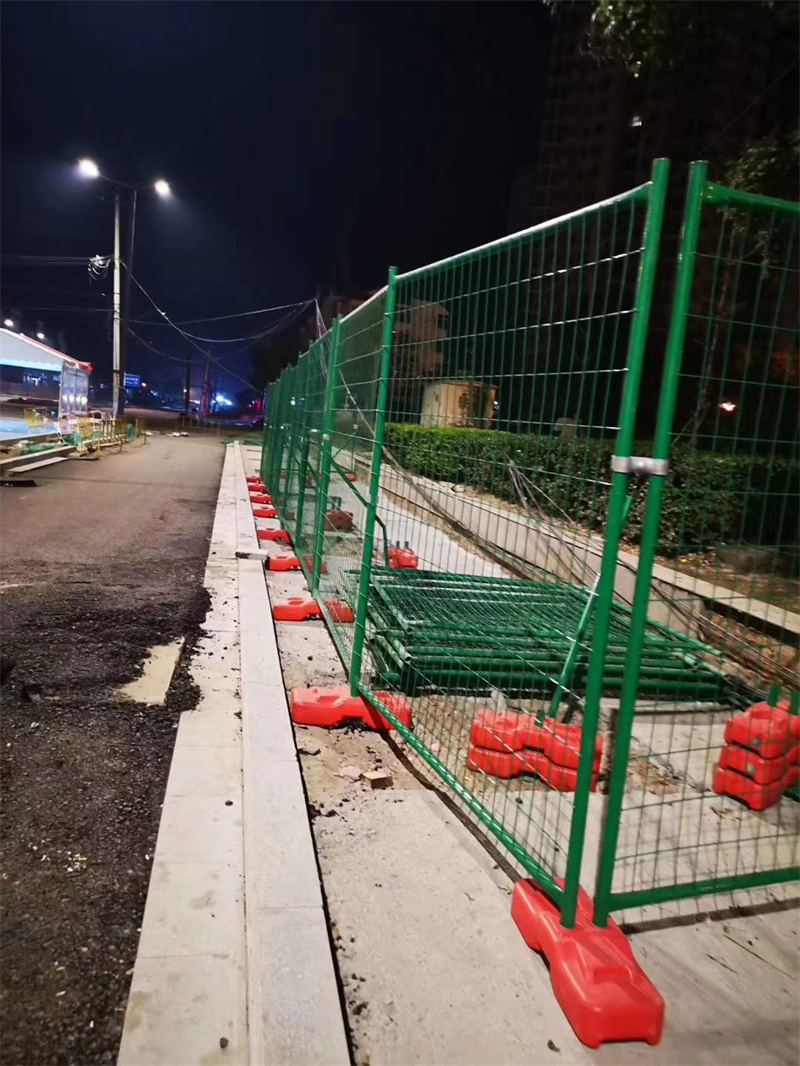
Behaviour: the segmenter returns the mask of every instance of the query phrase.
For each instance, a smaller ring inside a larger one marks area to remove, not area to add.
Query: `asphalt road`
[[[189,654],[208,606],[202,581],[224,451],[218,437],[177,438],[155,435],[142,445],[96,461],[71,461],[36,471],[37,488],[0,488],[0,612],[3,664],[11,673],[3,685],[0,760],[2,867],[0,871],[0,931],[3,961],[0,970],[0,1016],[4,1063],[111,1063],[115,1062],[178,715],[197,701],[184,659],[176,672],[165,709],[151,710],[117,697],[116,687],[137,675],[149,647],[184,635]]]
[[[0,583],[52,581],[62,585],[90,579],[97,587],[112,588],[132,583],[161,592],[182,587],[189,573],[196,573],[210,530],[210,516],[216,497],[224,451],[219,439],[198,435],[183,439],[157,435],[146,438],[147,444],[128,448],[97,461],[72,460],[33,472],[37,488],[0,488]]]

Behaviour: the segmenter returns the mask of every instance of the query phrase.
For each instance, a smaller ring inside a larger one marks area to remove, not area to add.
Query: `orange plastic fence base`
[[[266,560],[266,567],[271,570],[278,571],[282,571],[301,570],[301,565],[300,561],[296,555],[284,555],[282,556],[273,556]],[[310,556],[303,558],[309,571],[313,566],[313,560]],[[326,564],[322,562],[320,573],[326,573],[327,569]]]
[[[500,752],[469,745],[466,768],[502,778],[509,778],[524,773],[536,774],[558,791],[575,792],[578,770],[556,765],[542,753],[529,750],[518,752]],[[593,792],[597,788],[597,773],[593,771],[590,788]]]
[[[750,777],[731,770],[718,768],[714,776],[713,789],[718,794],[727,795],[740,800],[752,810],[761,811],[779,803],[784,791],[800,781],[800,767],[791,767],[778,781],[768,784],[759,784]]]
[[[303,621],[322,617],[321,610],[316,600],[302,597],[293,597],[283,600],[278,600],[273,603],[273,618],[278,621]]]
[[[736,745],[727,745],[720,751],[719,768],[725,770],[731,770],[744,775],[760,785],[768,785],[783,779],[790,771],[800,763],[800,745],[794,745],[784,754],[768,760],[752,751]]]
[[[773,708],[765,702],[752,705],[748,710],[730,718],[726,725],[724,737],[726,743],[731,743],[757,751],[762,757],[770,759],[784,754],[790,746],[800,741],[800,716],[790,714],[788,710],[788,701],[783,701]]]
[[[390,568],[402,568],[417,569],[419,562],[418,558],[414,551],[407,548],[401,548],[392,545],[388,548],[389,562]]]
[[[282,529],[257,529],[257,539],[265,541],[276,542],[290,544],[290,538],[288,532]],[[263,516],[255,515],[258,517],[265,517]]]
[[[380,731],[391,730],[393,725],[365,699],[351,696],[348,686],[338,688],[323,688],[295,689],[291,696],[291,717],[294,724],[313,725],[329,728],[339,725],[346,720],[357,719],[369,728]],[[383,692],[374,693],[406,727],[411,727],[412,709],[401,696]]]
[[[511,914],[527,945],[547,958],[555,997],[579,1039],[587,1046],[595,1048],[608,1041],[641,1040],[655,1046],[661,1039],[664,1014],[664,1000],[637,963],[627,938],[611,919],[605,929],[592,925],[593,904],[583,889],[579,890],[576,926],[568,930],[560,924],[560,913],[556,905],[532,881],[522,880],[516,883],[512,899]]]
[[[477,712],[471,731],[471,743],[479,747],[505,753],[529,749],[542,752],[553,764],[577,770],[580,763],[581,726],[558,723],[546,718],[540,726],[532,715],[486,709]],[[598,735],[595,741],[594,771],[599,770],[602,753],[602,738]]]
[[[323,615],[318,601],[310,598],[300,597],[293,597],[283,600],[275,601],[273,605],[273,617],[280,621],[303,621],[311,619],[321,619]],[[345,623],[353,622],[354,618],[353,612],[349,605],[343,601],[335,599],[324,601],[333,621]]]
[[[280,571],[301,570],[301,565],[297,556],[293,555],[286,555],[284,556],[274,556],[266,560],[266,568],[275,571]]]
[[[348,532],[352,530],[353,526],[353,513],[338,510],[326,511],[324,526],[325,531],[337,531]]]

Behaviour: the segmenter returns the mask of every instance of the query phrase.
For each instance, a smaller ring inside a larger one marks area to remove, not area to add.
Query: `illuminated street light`
[[[36,334],[36,338],[41,341],[44,341],[46,335],[42,332],[37,332]]]
[[[15,324],[13,320],[9,318],[7,318],[3,321],[3,325],[7,328],[12,330],[15,328]]]
[[[737,404],[733,401],[729,400],[725,400],[719,404],[720,409],[727,413],[733,413],[737,408]]]
[[[88,178],[94,179],[100,177],[100,172],[96,163],[92,159],[84,158],[78,161],[78,169],[81,174]]]
[[[133,260],[134,240],[138,191],[152,187],[161,198],[168,198],[172,195],[169,183],[163,177],[146,184],[132,184],[118,180],[100,172],[99,168],[93,160],[83,157],[77,164],[79,172],[88,178],[100,178],[114,187],[114,254],[112,368],[112,409],[115,419],[122,416],[125,401],[124,378],[125,348],[123,339],[127,334],[124,324],[125,315],[130,305],[130,283]],[[121,291],[120,224],[120,192],[123,188],[130,193],[130,224],[127,248],[126,278],[124,300]]]

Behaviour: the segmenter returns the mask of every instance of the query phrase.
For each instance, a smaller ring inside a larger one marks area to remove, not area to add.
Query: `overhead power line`
[[[149,293],[129,270],[130,278],[162,318],[164,323],[170,326],[182,335],[188,339],[205,343],[237,343],[262,339],[280,328],[296,314],[311,305],[314,301],[310,299],[300,303],[288,305],[292,309],[289,314],[266,329],[253,334],[236,338],[228,338],[224,339],[204,337],[193,334],[183,329],[163,311]],[[154,323],[143,320],[134,320],[135,324],[153,326],[161,323]]]
[[[240,318],[297,307],[301,305],[311,302],[310,300],[302,300],[294,303],[259,309],[245,312],[202,319],[188,320],[182,321],[175,323],[180,326],[208,322],[213,322],[236,318]]]

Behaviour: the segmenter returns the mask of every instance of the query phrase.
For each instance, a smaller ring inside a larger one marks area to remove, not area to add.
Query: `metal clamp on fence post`
[[[612,472],[632,475],[637,477],[652,476],[666,477],[669,472],[669,463],[667,459],[660,459],[638,456],[613,456],[611,463]]]

